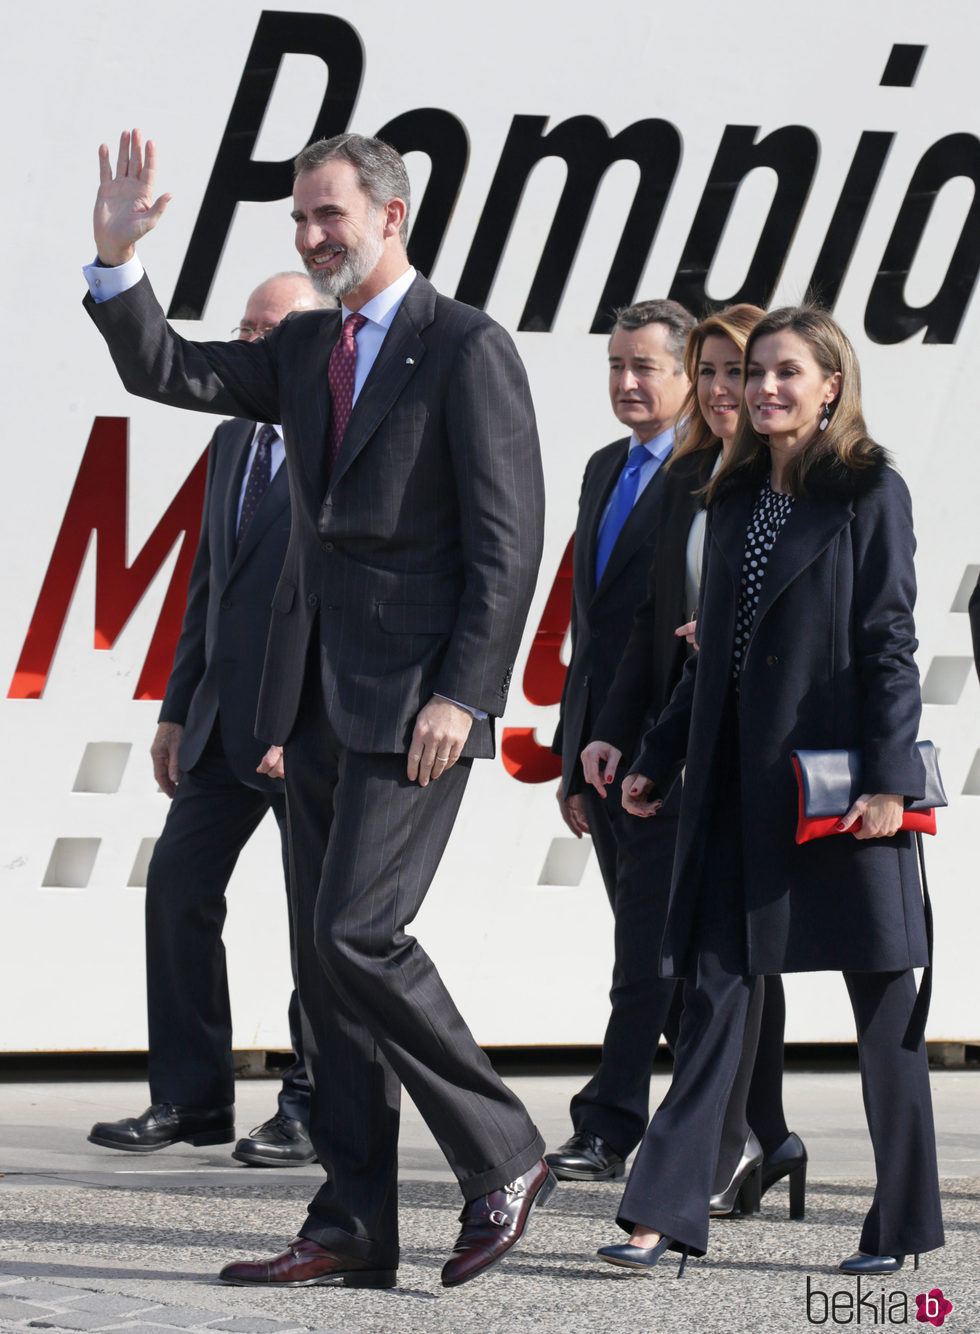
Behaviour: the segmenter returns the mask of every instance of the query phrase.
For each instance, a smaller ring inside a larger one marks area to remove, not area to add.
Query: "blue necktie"
[[[636,499],[639,482],[639,473],[642,466],[654,457],[644,445],[637,445],[632,449],[615,485],[608,511],[599,531],[596,555],[596,585],[598,586],[620,532],[632,509]]]

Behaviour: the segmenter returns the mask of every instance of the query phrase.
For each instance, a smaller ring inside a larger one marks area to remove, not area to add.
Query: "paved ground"
[[[26,1330],[110,1330],[117,1334],[160,1334],[164,1331],[238,1331],[242,1334],[409,1334],[485,1334],[505,1328],[509,1334],[710,1334],[761,1330],[787,1334],[818,1324],[933,1329],[917,1320],[916,1297],[938,1288],[953,1305],[943,1327],[952,1334],[980,1334],[980,1115],[980,1071],[933,1072],[946,1216],[947,1246],[897,1275],[859,1285],[836,1271],[836,1261],[853,1250],[870,1197],[871,1165],[856,1074],[790,1072],[785,1088],[789,1122],[806,1140],[811,1156],[806,1222],[790,1223],[784,1182],[768,1193],[760,1219],[714,1223],[708,1257],[691,1263],[679,1284],[670,1266],[636,1278],[595,1261],[595,1247],[621,1238],[612,1222],[621,1186],[562,1186],[550,1207],[535,1214],[525,1240],[496,1271],[453,1292],[441,1289],[438,1272],[455,1239],[459,1196],[434,1143],[410,1105],[403,1118],[401,1216],[403,1254],[398,1287],[389,1293],[322,1288],[261,1292],[220,1286],[213,1277],[224,1261],[274,1252],[295,1233],[317,1178],[317,1168],[270,1171],[233,1166],[224,1147],[196,1150],[187,1145],[148,1156],[112,1154],[84,1142],[92,1121],[140,1112],[147,1102],[145,1085],[136,1080],[9,1082],[0,1087],[0,1324],[2,1334]],[[567,1134],[566,1103],[583,1076],[536,1075],[511,1078],[552,1146]],[[238,1118],[242,1132],[271,1113],[276,1085],[251,1079],[238,1084]],[[654,1077],[654,1106],[666,1087],[666,1075]]]

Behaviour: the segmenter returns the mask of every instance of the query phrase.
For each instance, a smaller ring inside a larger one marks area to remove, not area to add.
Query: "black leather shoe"
[[[603,1138],[590,1132],[576,1132],[556,1151],[545,1156],[545,1160],[557,1179],[580,1181],[598,1181],[622,1178],[625,1174],[625,1161]]]
[[[905,1258],[904,1254],[880,1256],[863,1254],[859,1250],[839,1264],[840,1271],[852,1274],[874,1274],[893,1273],[902,1269]],[[919,1257],[917,1252],[914,1257],[914,1268],[919,1269]]]
[[[758,1138],[750,1131],[739,1162],[731,1180],[725,1188],[711,1197],[709,1207],[710,1217],[726,1217],[737,1213],[746,1215],[759,1212],[761,1197],[761,1172],[763,1161],[763,1151]]]
[[[662,1236],[659,1242],[652,1248],[642,1248],[629,1243],[599,1248],[596,1255],[610,1263],[642,1272],[649,1272],[656,1265],[667,1250],[675,1247],[680,1250],[681,1258],[676,1278],[683,1275],[689,1248],[685,1245],[678,1245],[670,1236]]]
[[[441,1278],[444,1286],[456,1286],[468,1281],[497,1263],[522,1237],[534,1205],[544,1205],[556,1186],[555,1178],[542,1158],[525,1173],[506,1186],[466,1203],[459,1217],[463,1226],[455,1244],[452,1255],[443,1267]]]
[[[779,1147],[764,1158],[762,1166],[761,1192],[763,1196],[777,1182],[784,1177],[789,1177],[789,1204],[790,1218],[796,1220],[803,1219],[805,1212],[805,1187],[808,1156],[804,1145],[799,1136],[791,1132]]]
[[[96,1123],[87,1138],[89,1142],[103,1147],[134,1152],[151,1152],[184,1141],[198,1147],[231,1142],[235,1138],[234,1105],[218,1108],[194,1108],[165,1103],[151,1104],[141,1116],[117,1121]]]
[[[303,1122],[289,1117],[280,1112],[264,1123],[251,1131],[248,1137],[239,1140],[231,1156],[237,1160],[252,1166],[267,1167],[292,1167],[317,1162],[317,1156]]]

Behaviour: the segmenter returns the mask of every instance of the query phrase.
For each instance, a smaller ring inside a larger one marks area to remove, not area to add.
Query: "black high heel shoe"
[[[764,1158],[762,1165],[761,1194],[764,1195],[769,1188],[784,1177],[789,1177],[789,1213],[792,1220],[802,1220],[805,1214],[805,1189],[808,1155],[802,1140],[794,1133],[790,1133],[779,1147]]]
[[[739,1162],[728,1186],[711,1197],[709,1204],[709,1213],[712,1218],[731,1216],[736,1213],[747,1215],[758,1213],[761,1207],[763,1153],[761,1145],[754,1133],[750,1131]]]
[[[839,1268],[842,1272],[859,1275],[893,1273],[902,1269],[906,1257],[902,1254],[881,1256],[867,1255],[859,1251],[840,1263]],[[919,1269],[919,1253],[914,1253],[914,1269]]]
[[[627,1243],[599,1248],[596,1253],[602,1259],[613,1264],[645,1272],[652,1270],[667,1250],[676,1244],[670,1236],[661,1236],[660,1240],[653,1248],[643,1248]],[[688,1254],[688,1247],[683,1244],[679,1246],[681,1258],[676,1277],[680,1278],[683,1274]]]

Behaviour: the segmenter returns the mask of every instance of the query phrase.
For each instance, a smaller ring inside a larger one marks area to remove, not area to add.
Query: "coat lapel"
[[[774,544],[762,584],[755,624],[759,623],[780,593],[808,566],[819,557],[836,536],[850,522],[853,512],[850,502],[814,500],[804,496],[796,498],[791,511]]]
[[[242,421],[240,425],[240,433],[234,447],[234,458],[224,475],[228,478],[222,499],[223,512],[222,535],[222,551],[226,574],[230,569],[236,556],[238,504],[247,466],[254,430],[254,423]]]
[[[309,421],[304,421],[304,428],[299,434],[298,447],[301,453],[304,469],[311,484],[318,504],[324,494],[327,484],[331,398],[328,373],[330,357],[340,336],[341,322],[337,311],[337,318],[325,320],[316,337],[310,373],[311,383],[315,388],[308,398]]]
[[[599,523],[614,486],[627,455],[628,439],[623,439],[616,450],[612,448],[597,468],[594,484],[590,485],[582,498],[579,525],[582,536],[583,558],[590,600],[596,592],[595,570]]]
[[[779,533],[770,555],[760,594],[760,600],[753,625],[753,632],[775,600],[798,575],[823,552],[832,540],[850,521],[853,511],[850,502],[812,499],[804,496],[795,500],[791,512]],[[736,595],[739,588],[745,548],[746,532],[759,491],[759,485],[742,486],[716,508],[711,519],[713,545],[719,550],[729,568]]]
[[[289,491],[287,467],[283,461],[262,497],[242,540],[234,554],[234,568],[246,560],[259,544],[266,532],[287,506],[289,499]]]
[[[435,289],[419,274],[408,290],[385,337],[380,350],[354,405],[329,483],[329,491],[351,465],[392,408],[412,377],[417,372],[426,352],[426,346],[419,334],[433,321],[435,305]]]

